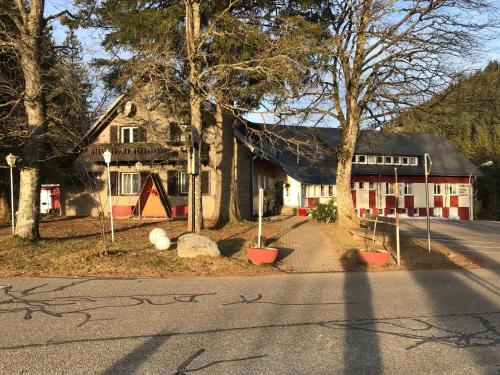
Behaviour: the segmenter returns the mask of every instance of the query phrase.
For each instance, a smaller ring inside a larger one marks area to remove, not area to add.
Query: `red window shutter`
[[[119,194],[119,172],[110,172],[111,182],[111,195],[114,196],[118,196]]]

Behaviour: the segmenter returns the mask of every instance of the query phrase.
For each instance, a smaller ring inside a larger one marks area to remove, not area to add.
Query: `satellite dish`
[[[134,116],[136,112],[136,105],[131,101],[127,101],[124,107],[124,112],[125,116],[130,117]]]

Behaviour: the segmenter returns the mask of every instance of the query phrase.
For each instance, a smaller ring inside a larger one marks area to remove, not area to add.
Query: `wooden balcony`
[[[93,144],[88,146],[82,150],[80,156],[85,162],[100,163],[104,163],[103,154],[107,149],[112,153],[112,162],[119,162],[128,163],[140,161],[143,162],[157,162],[166,163],[178,161],[186,158],[177,151],[170,150],[156,143],[110,143],[106,144]],[[208,160],[208,147],[202,148],[202,161]]]

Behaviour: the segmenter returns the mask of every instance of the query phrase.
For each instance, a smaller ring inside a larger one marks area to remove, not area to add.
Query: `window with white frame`
[[[413,208],[413,215],[415,216],[419,216],[419,209],[417,208]]]
[[[390,182],[386,183],[386,195],[394,195],[394,187],[393,183],[388,183]]]
[[[409,165],[409,157],[401,157],[401,164],[404,165]]]
[[[352,159],[352,163],[355,164],[359,163],[358,162],[358,155],[353,155]]]
[[[449,184],[449,194],[452,195],[457,195],[458,193],[458,189],[457,184],[455,184],[451,183],[453,184]]]
[[[441,184],[434,184],[434,195],[442,195],[442,188]]]
[[[360,164],[366,164],[367,162],[367,156],[365,155],[358,155],[357,163]]]
[[[402,211],[400,213],[404,215],[407,215],[407,208],[401,208],[400,210]]]
[[[393,157],[391,156],[387,156],[383,157],[385,158],[385,164],[388,165],[392,165],[393,163]]]
[[[401,165],[401,157],[398,156],[394,156],[393,159],[393,164],[396,165]]]
[[[384,215],[384,209],[379,208],[378,211],[378,215]]]
[[[133,143],[138,141],[138,135],[139,131],[138,127],[121,127],[120,129],[121,133],[120,138],[121,136],[121,142],[124,143]]]
[[[321,197],[325,196],[325,187],[322,185],[321,184],[320,195]]]
[[[382,156],[377,156],[377,164],[384,164],[384,157]]]
[[[356,188],[356,183],[355,182],[351,182],[351,190],[355,190]]]
[[[376,188],[376,184],[374,182],[370,182],[369,185],[369,190],[375,190]]]
[[[367,163],[370,164],[376,164],[376,156],[374,155],[368,155],[367,159]]]
[[[138,173],[121,173],[121,194],[126,195],[132,195],[139,194],[140,184],[140,174]]]
[[[404,195],[413,195],[413,183],[405,183],[404,186]]]
[[[369,208],[368,208],[365,210],[365,214],[368,215],[372,214],[371,213],[371,209]]]
[[[358,189],[360,190],[364,190],[365,188],[365,183],[363,182],[359,182],[358,185]]]
[[[390,208],[390,214],[395,214],[396,213],[396,209],[394,208]]]
[[[181,172],[180,175],[180,184],[179,189],[181,194],[188,194],[189,192],[189,174],[186,172]]]
[[[328,188],[328,194],[330,197],[334,196],[334,189],[333,185],[329,185]]]
[[[417,166],[418,164],[418,158],[416,157],[410,157],[410,165],[413,166]]]

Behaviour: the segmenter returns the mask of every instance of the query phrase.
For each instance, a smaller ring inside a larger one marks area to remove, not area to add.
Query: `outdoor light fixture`
[[[108,149],[103,153],[103,157],[105,162],[107,166],[108,181],[109,193],[109,207],[110,213],[109,211],[111,226],[111,235],[112,241],[113,243],[115,239],[114,236],[114,225],[113,221],[112,202],[111,180],[110,169],[110,164],[112,155],[110,151]]]
[[[11,153],[8,153],[10,154],[6,157],[6,161],[10,169],[10,179],[11,201],[11,219],[12,233],[14,236],[15,232],[15,212],[14,203],[13,182],[13,168],[15,164],[17,159],[16,156]]]
[[[469,176],[469,220],[473,222],[473,198],[472,193],[473,195],[472,188],[472,184],[476,181],[471,179],[474,172],[478,169],[482,167],[488,167],[493,165],[493,161],[490,160],[485,162],[480,165],[475,167],[471,172]]]
[[[138,208],[139,212],[138,211],[139,217],[140,220],[141,218],[141,191],[139,190]],[[135,165],[136,170],[139,174],[142,171],[143,165],[139,160]],[[141,187],[142,189],[142,186]]]

